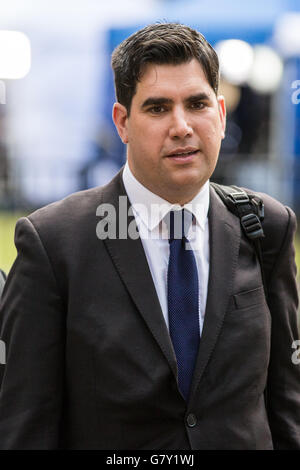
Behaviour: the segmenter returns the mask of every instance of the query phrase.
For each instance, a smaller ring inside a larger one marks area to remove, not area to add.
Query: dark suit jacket
[[[295,217],[291,210],[265,195],[265,221],[264,260],[269,296],[267,305],[265,300],[260,269],[254,250],[241,231],[239,219],[228,211],[212,189],[209,216],[210,244],[210,272],[206,313],[190,399],[187,404],[178,390],[176,359],[140,239],[99,240],[96,235],[97,218],[95,209],[102,203],[110,203],[118,207],[118,195],[126,195],[120,173],[109,185],[75,194],[60,202],[48,206],[19,221],[16,228],[17,259],[9,275],[1,308],[1,338],[7,343],[7,361],[0,398],[0,447],[6,449],[247,449],[300,448],[300,367],[291,363],[292,343],[297,336],[296,316],[297,302],[294,255],[292,241],[295,230]],[[268,386],[268,412],[265,405],[264,392]]]

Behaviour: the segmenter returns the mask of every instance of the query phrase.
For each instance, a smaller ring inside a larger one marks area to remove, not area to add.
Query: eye
[[[192,103],[191,104],[191,108],[197,110],[203,109],[206,105],[203,101],[197,101]]]
[[[164,106],[160,105],[155,105],[150,108],[147,110],[154,114],[161,114],[166,111],[166,108]]]

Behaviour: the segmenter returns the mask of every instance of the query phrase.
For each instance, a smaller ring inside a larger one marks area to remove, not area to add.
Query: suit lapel
[[[177,376],[177,367],[176,358],[167,327],[165,323],[156,291],[141,240],[138,238],[135,240],[128,237],[127,239],[119,239],[118,235],[116,239],[106,239],[104,242],[115,266],[134,303],[145,321],[150,331],[160,347],[170,366],[176,378]],[[116,210],[117,226],[117,234],[119,229],[119,196],[127,196],[122,179],[122,170],[107,188],[102,202],[108,202],[114,206]],[[132,216],[128,218],[128,225],[135,225],[135,218]],[[127,197],[128,202],[127,209],[131,206]]]
[[[208,292],[205,316],[203,328],[193,381],[191,397],[196,390],[208,362],[212,353],[222,327],[223,320],[233,288],[233,282],[237,266],[241,233],[240,222],[236,216],[229,212],[215,192],[211,187],[210,189],[209,229],[210,245],[210,269],[208,287]]]

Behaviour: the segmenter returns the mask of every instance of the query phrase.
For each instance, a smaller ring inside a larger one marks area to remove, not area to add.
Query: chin
[[[203,174],[199,174],[199,171],[194,171],[192,170],[188,172],[182,172],[182,174],[177,174],[173,180],[173,183],[182,186],[188,187],[193,188],[191,187],[197,188],[198,186],[200,190],[202,185],[206,182],[209,177],[210,176],[204,176]]]

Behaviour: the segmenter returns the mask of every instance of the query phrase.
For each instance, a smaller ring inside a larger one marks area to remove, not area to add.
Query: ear
[[[226,120],[226,111],[225,100],[224,96],[221,95],[217,97],[219,109],[219,113],[220,117],[222,131],[221,134],[223,140],[225,138]]]
[[[127,111],[125,107],[121,104],[117,102],[113,104],[112,118],[117,130],[120,137],[123,143],[126,144],[128,143],[128,131],[127,127],[128,121]]]

